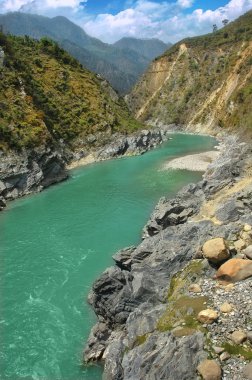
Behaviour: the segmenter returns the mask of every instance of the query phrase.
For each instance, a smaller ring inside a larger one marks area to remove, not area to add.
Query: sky
[[[208,0],[204,1],[200,0],[0,0],[0,13],[18,11],[38,14],[53,17],[58,15],[62,15],[68,17],[72,21],[79,25],[90,35],[98,38],[105,42],[112,43],[123,37],[150,38],[158,38],[166,42],[170,42],[174,43],[184,38],[207,33],[212,31],[212,25],[216,24],[221,28],[223,19],[233,20],[252,8],[252,0]]]

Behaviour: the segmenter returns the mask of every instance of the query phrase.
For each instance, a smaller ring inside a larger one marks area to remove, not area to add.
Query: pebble
[[[252,279],[250,278],[243,281],[232,284],[216,286],[216,281],[210,278],[204,278],[201,283],[202,295],[208,297],[211,303],[211,308],[218,310],[225,303],[231,304],[233,308],[233,312],[220,314],[219,319],[221,323],[206,324],[205,326],[208,330],[209,338],[214,346],[213,351],[218,355],[222,354],[224,350],[220,352],[216,352],[215,348],[217,347],[221,348],[224,343],[230,342],[230,335],[235,331],[239,330],[246,331],[248,345],[252,348],[251,340],[252,338],[252,299],[251,295],[252,291]],[[245,380],[243,371],[248,362],[240,357],[231,355],[231,358],[221,362],[223,370],[223,380]],[[216,291],[218,288],[218,294]]]
[[[231,335],[231,340],[236,344],[240,344],[246,341],[247,337],[247,336],[245,332],[241,330],[236,330],[238,331],[234,331]]]
[[[231,356],[230,355],[228,352],[224,352],[220,355],[220,359],[222,362],[227,360],[230,359]]]
[[[197,293],[201,293],[202,290],[199,284],[191,284],[189,287],[189,292]]]

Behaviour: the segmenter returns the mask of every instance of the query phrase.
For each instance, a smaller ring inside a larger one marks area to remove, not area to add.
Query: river
[[[158,148],[141,156],[125,158],[92,164],[72,171],[70,180],[49,188],[41,193],[29,196],[10,203],[7,209],[0,214],[0,253],[1,257],[0,282],[1,295],[0,304],[0,332],[1,336],[0,351],[0,379],[51,380],[101,380],[102,369],[98,366],[82,367],[82,352],[90,330],[96,319],[92,311],[86,302],[87,296],[93,282],[105,268],[113,264],[111,255],[123,247],[136,244],[140,241],[141,230],[158,199],[163,195],[172,196],[184,185],[200,179],[203,173],[180,170],[164,171],[160,170],[164,162],[172,158],[213,149],[216,143],[215,139],[205,136],[174,134],[172,139]]]

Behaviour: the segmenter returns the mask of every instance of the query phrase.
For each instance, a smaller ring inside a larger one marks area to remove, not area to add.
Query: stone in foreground
[[[252,362],[251,362],[245,366],[243,370],[243,373],[245,377],[245,379],[250,380],[252,380]]]
[[[243,252],[248,259],[252,260],[252,245],[248,246],[244,251],[243,249]]]
[[[211,324],[217,320],[218,318],[218,314],[215,310],[211,309],[205,309],[207,310],[203,310],[199,313],[197,318],[199,321],[200,322],[204,324]]]
[[[217,238],[209,240],[202,246],[203,256],[206,258],[211,262],[216,263],[222,262],[224,260],[229,258],[230,254],[227,247],[224,239],[222,238]]]
[[[231,340],[236,344],[240,344],[244,342],[245,340],[246,342],[247,337],[246,333],[244,331],[238,330],[236,331],[234,331],[231,335]]]
[[[230,259],[222,265],[221,265],[216,274],[215,278],[219,280],[230,282],[234,282],[241,281],[251,276],[252,276],[252,264],[251,260],[243,259]]]
[[[203,360],[205,361],[201,362],[197,368],[198,371],[204,380],[221,380],[221,368],[219,364],[216,361],[212,360]]]
[[[189,287],[189,292],[196,293],[201,293],[202,291],[202,289],[199,284],[191,284]]]
[[[246,248],[246,242],[242,239],[240,239],[234,242],[234,246],[236,250],[236,251],[240,252],[242,250]]]
[[[223,313],[230,313],[233,309],[232,305],[226,302],[224,303],[220,306],[220,311]]]

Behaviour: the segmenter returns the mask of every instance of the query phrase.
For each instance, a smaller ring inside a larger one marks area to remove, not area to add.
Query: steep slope
[[[75,59],[70,56],[55,43],[47,39],[43,39],[39,42],[28,38],[7,36],[0,34],[0,44],[5,52],[4,65],[1,69],[0,94],[1,103],[0,124],[1,148],[7,148],[14,147],[18,149],[35,146],[47,141],[57,141],[62,138],[67,145],[74,146],[77,139],[98,131],[125,131],[137,128],[137,123],[130,117],[126,106],[113,91],[104,80],[99,79],[95,75],[83,68]]]
[[[121,39],[115,43],[114,44],[115,47],[123,49],[129,49],[134,51],[149,59],[149,60],[153,60],[156,57],[164,53],[167,49],[168,48],[172,46],[172,44],[168,43],[166,44],[163,42],[159,40],[154,38],[152,39],[139,39],[126,37]]]
[[[194,129],[210,131],[216,126],[223,128],[238,128],[252,131],[252,10],[215,33],[199,37],[187,39],[180,42],[167,51],[164,55],[154,61],[128,97],[127,101],[137,118],[152,123],[162,122],[166,124],[173,123],[186,125]]]
[[[0,206],[0,210],[5,207],[5,201],[13,199],[35,191],[39,191],[52,184],[67,178],[66,164],[75,159],[87,156],[89,152],[101,149],[117,137],[118,143],[114,150],[110,149],[110,155],[123,154],[122,148],[119,142],[120,135],[137,130],[141,125],[132,118],[125,103],[109,85],[108,82],[83,68],[78,61],[63,50],[54,42],[45,38],[39,42],[28,37],[21,37],[7,36],[0,32]]]
[[[151,60],[156,56],[162,54],[165,50],[165,44],[157,40],[145,43],[143,51],[136,49],[137,39],[132,50],[128,44],[116,45],[105,44],[101,41],[86,34],[82,28],[76,25],[66,18],[61,16],[51,18],[35,15],[15,12],[0,16],[0,24],[5,32],[9,32],[14,35],[23,36],[27,35],[37,39],[46,36],[58,42],[60,45],[89,69],[100,74],[110,82],[111,84],[119,93],[124,94],[128,92],[136,82],[139,77],[146,69]],[[146,52],[150,47],[155,55],[149,56]],[[140,41],[141,46],[143,41]]]

